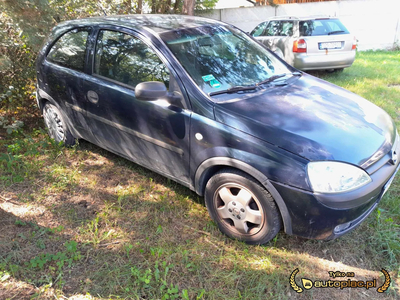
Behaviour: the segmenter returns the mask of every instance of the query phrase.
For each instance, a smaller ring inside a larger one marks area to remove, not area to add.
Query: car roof
[[[301,20],[299,21],[308,20],[327,19],[338,19],[337,17],[333,17],[325,15],[321,15],[305,16],[292,16],[286,15],[288,16],[279,16],[268,18],[268,21],[275,20]]]
[[[147,28],[159,33],[173,30],[177,30],[186,28],[190,28],[208,25],[222,24],[227,25],[224,23],[209,19],[193,16],[171,15],[143,14],[141,15],[119,15],[95,17],[79,19],[63,22],[56,26],[56,30],[65,27],[99,25],[113,25],[136,29]]]

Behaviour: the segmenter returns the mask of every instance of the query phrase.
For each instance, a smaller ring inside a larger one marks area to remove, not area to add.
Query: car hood
[[[309,160],[332,160],[348,162],[366,168],[379,159],[390,150],[395,138],[395,127],[392,120],[385,111],[359,96],[339,87],[304,73],[302,77],[285,86],[270,86],[263,91],[252,94],[245,93],[245,98],[215,104],[215,118],[220,122],[261,139]]]

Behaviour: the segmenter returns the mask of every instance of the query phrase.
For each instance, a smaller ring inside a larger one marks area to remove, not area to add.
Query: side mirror
[[[138,100],[147,101],[154,101],[159,99],[164,98],[167,96],[167,89],[164,83],[162,82],[154,81],[150,81],[148,82],[143,82],[139,84],[135,87],[135,95]]]

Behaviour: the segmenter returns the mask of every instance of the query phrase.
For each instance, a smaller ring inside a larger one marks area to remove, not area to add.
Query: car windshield
[[[194,27],[165,32],[160,35],[169,48],[196,83],[206,94],[215,94],[214,92],[230,89],[229,88],[254,86],[272,76],[279,74],[291,73],[286,66],[267,50],[245,34],[238,30],[220,25]]]
[[[343,34],[347,34],[349,33],[345,26],[341,22],[340,20],[336,19],[315,19],[317,20],[300,21],[299,24],[300,36],[318,36],[322,35]]]

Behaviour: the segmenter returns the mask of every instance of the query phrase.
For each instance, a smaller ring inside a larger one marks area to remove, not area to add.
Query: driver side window
[[[147,81],[159,81],[164,83],[169,89],[170,74],[168,69],[153,50],[136,37],[121,32],[106,30],[100,30],[96,44],[94,71],[93,73],[135,88],[134,87],[139,83]]]

